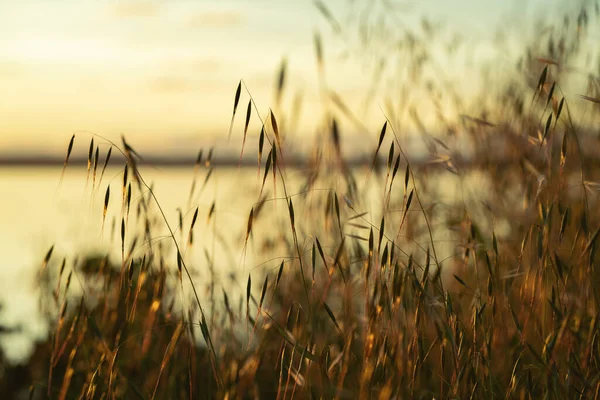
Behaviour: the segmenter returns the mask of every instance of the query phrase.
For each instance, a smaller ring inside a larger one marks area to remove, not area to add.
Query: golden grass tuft
[[[203,160],[203,149],[198,152],[186,208],[179,208],[178,228],[173,229],[138,166],[139,156],[123,136],[121,147],[107,140],[109,148],[98,182],[95,177],[99,161],[98,135],[91,135],[86,175],[92,173],[93,191],[99,191],[113,148],[124,156],[121,213],[113,219],[112,235],[119,228],[120,265],[112,265],[107,255],[68,255],[55,264],[52,246],[43,259],[38,278],[42,295],[52,299],[47,312],[53,335],[39,345],[25,369],[8,367],[6,375],[26,372],[27,380],[0,383],[0,397],[31,385],[31,398],[232,398],[351,398],[470,398],[598,398],[600,391],[600,277],[598,249],[600,217],[596,212],[600,170],[587,151],[599,139],[584,137],[584,123],[574,123],[575,102],[563,93],[564,66],[577,52],[577,39],[566,35],[552,39],[540,57],[528,56],[521,81],[484,95],[493,97],[493,107],[457,113],[454,123],[439,113],[439,122],[450,135],[432,140],[421,119],[427,110],[407,110],[429,149],[430,162],[420,160],[404,148],[402,123],[396,112],[382,113],[382,128],[370,136],[369,155],[362,168],[351,168],[343,157],[342,117],[356,123],[356,116],[337,94],[324,111],[325,133],[317,139],[315,154],[299,182],[287,178],[293,171],[282,154],[287,124],[278,124],[272,109],[264,120],[243,80],[237,85],[229,132],[231,138],[241,95],[249,97],[242,134],[242,156],[251,118],[258,119],[257,196],[240,231],[243,271],[226,282],[216,282],[214,270],[226,264],[204,247],[197,220],[203,211],[199,201],[215,168],[212,148],[204,161],[206,174],[201,188],[196,192],[196,179]],[[416,83],[427,65],[427,46],[417,36],[404,38],[415,60],[406,70]],[[204,248],[211,279],[199,285],[188,253]],[[470,138],[474,150],[468,160],[448,150],[457,131]],[[464,190],[471,173],[487,177],[489,184],[475,201]],[[222,205],[213,200],[205,222],[236,238],[236,227],[218,225]],[[287,65],[284,60],[276,82],[277,114],[282,118]],[[323,93],[335,93],[326,88],[322,40],[314,36]],[[315,5],[339,35],[349,34],[321,1]],[[245,257],[249,248],[273,259],[247,270]],[[598,91],[593,84],[581,98],[597,112]],[[462,189],[457,201],[443,201],[450,180]],[[102,231],[110,201],[110,184],[105,184]],[[590,17],[585,9],[576,18],[582,32]],[[85,288],[77,297],[70,292],[72,280]],[[73,135],[67,149],[61,180],[73,147]],[[393,183],[402,167],[404,183]],[[157,236],[164,227],[168,240]],[[270,149],[263,161],[265,143]],[[377,192],[376,202],[367,198]]]

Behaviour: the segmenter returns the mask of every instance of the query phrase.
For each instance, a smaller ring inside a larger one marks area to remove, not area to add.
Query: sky
[[[291,109],[295,95],[300,93],[303,100],[298,126],[294,133],[300,140],[317,132],[321,102],[313,36],[318,31],[322,36],[325,52],[327,82],[353,110],[359,109],[361,95],[368,91],[369,83],[362,61],[355,58],[340,58],[348,44],[334,35],[330,26],[311,0],[202,1],[198,0],[86,0],[20,1],[0,0],[0,154],[62,153],[74,131],[90,131],[116,141],[122,133],[143,150],[177,152],[223,140],[227,135],[237,83],[243,78],[264,118],[274,102],[275,77],[283,58],[287,60],[287,82],[282,111]],[[441,21],[453,31],[460,32],[476,50],[475,65],[487,56],[495,28],[510,18],[515,23],[526,23],[528,15],[539,6],[541,0],[524,3],[515,1],[433,0],[396,2],[388,0],[396,4],[406,26],[417,26],[423,16]],[[341,16],[362,0],[332,0],[323,2],[335,16]],[[371,114],[359,116],[367,127],[380,125],[383,118],[376,106]],[[261,125],[253,119],[250,135],[256,136]],[[244,113],[248,97],[243,91],[239,114]],[[242,122],[235,125],[234,137],[241,138]]]

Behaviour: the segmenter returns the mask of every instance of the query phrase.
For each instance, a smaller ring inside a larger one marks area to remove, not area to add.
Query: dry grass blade
[[[197,206],[194,212],[192,220],[188,234],[188,244],[191,245],[192,243],[192,241],[193,229],[197,220],[199,209],[199,207]]]
[[[386,134],[387,128],[388,123],[385,121],[380,133],[379,137],[378,144],[374,153],[373,158],[370,169],[368,173],[366,181],[368,182],[370,178],[372,172],[375,168],[375,167],[380,149]]]
[[[551,59],[539,57],[534,58],[539,62],[550,65],[559,66],[559,63],[556,61]]]
[[[253,324],[253,331],[257,330],[256,329],[256,325],[258,322],[259,318],[261,314],[263,302],[267,291],[268,285],[268,275],[266,275],[263,284],[261,291],[261,294],[257,309],[256,318]]]
[[[59,187],[61,186],[64,176],[65,171],[71,154],[74,142],[75,136],[73,133],[68,145],[67,154],[64,161],[60,179],[59,183]]]
[[[380,225],[378,243],[378,248],[377,246],[378,252],[381,250],[381,246],[382,240],[384,236],[385,224],[385,217],[382,217]]]
[[[214,168],[211,166],[208,171],[204,179],[197,196],[201,196],[203,193],[212,175]]]
[[[326,302],[323,302],[324,307],[328,315],[336,327],[340,332],[342,331],[337,321],[333,312],[330,308]]]
[[[277,195],[277,184],[276,186],[277,180],[277,173],[276,175],[277,169],[277,148],[275,143],[273,143],[272,149],[270,154],[271,154],[272,161],[271,166],[272,164],[273,187],[275,198]]]
[[[251,275],[249,274],[247,282],[246,293],[246,317],[249,318],[249,307],[251,295]]]
[[[596,104],[600,104],[600,99],[598,98],[591,97],[586,95],[580,95],[582,94],[578,95],[583,99],[589,102],[595,103]]]
[[[318,251],[322,260],[326,271],[329,273],[329,270],[325,257],[321,244],[318,238],[315,238],[316,243]]]
[[[284,58],[281,63],[278,75],[277,84],[276,101],[277,105],[281,105],[281,99],[286,79],[287,63],[287,59]]]
[[[42,265],[40,269],[39,276],[41,277],[43,274],[47,266],[52,255],[54,249],[54,245],[52,245],[47,252],[43,260]]]
[[[103,352],[107,358],[113,358],[113,353],[110,349],[99,326],[98,325],[93,316],[88,314],[86,317],[87,325],[91,328],[92,332],[101,346]]]
[[[333,193],[333,199],[334,207],[336,215],[338,225],[338,229],[339,231],[341,236],[343,236],[343,230],[342,232],[341,222],[340,211],[339,202],[338,198],[337,193]]]
[[[392,171],[392,165],[394,161],[394,143],[393,141],[390,145],[390,150],[388,154],[387,168],[385,176],[384,191],[384,201],[387,201],[387,195],[385,195],[385,192],[390,178],[390,174]],[[392,185],[390,182],[390,192],[392,189]],[[390,195],[391,197],[391,192]]]
[[[492,231],[492,245],[495,257],[496,257],[497,260],[499,254],[498,251],[497,237],[496,236],[495,231]]]
[[[129,216],[131,203],[131,198],[132,192],[131,183],[128,183],[126,201],[127,219],[128,220],[129,220]]]
[[[183,264],[182,266],[183,260],[182,256],[178,251],[177,256],[177,262],[178,274],[178,278],[180,282],[181,285],[183,285],[182,278],[183,280],[183,274],[182,276],[183,270]]]
[[[340,139],[338,127],[337,122],[334,118],[332,124],[332,128],[331,133],[332,131],[332,138],[334,146],[337,156],[341,158]]]
[[[251,118],[252,106],[252,102],[250,99],[248,102],[246,113],[246,117],[245,121],[243,137],[242,146],[240,154],[240,163],[242,158],[246,140],[249,123]]]
[[[585,247],[585,248],[582,253],[582,256],[589,252],[594,244],[600,232],[600,228],[598,228],[592,235]]]
[[[310,318],[312,315],[311,304],[306,279],[303,262],[303,255],[300,249],[299,243],[295,226],[295,220],[293,206],[291,198],[288,197],[286,192],[286,196],[289,202],[288,206],[289,208],[289,213],[292,230],[293,241],[296,252],[297,258],[299,265],[301,279],[306,299],[308,306],[308,313]],[[285,184],[284,186],[284,192],[285,190]]]
[[[471,289],[464,280],[455,274],[453,274],[453,276],[461,285],[470,290],[472,290]]]
[[[194,227],[198,216],[199,208],[197,205],[195,212],[194,212],[190,228],[191,231]]]
[[[89,174],[92,164],[93,160],[94,148],[94,138],[91,138],[88,152],[87,167],[88,172]]]
[[[179,323],[169,342],[169,343],[162,359],[157,379],[151,399],[155,399],[156,395],[162,374],[166,366],[173,354],[177,343],[178,342],[183,331],[184,323]]]
[[[259,307],[258,305],[259,313],[260,313],[266,293],[268,286],[268,274],[265,278],[262,288],[261,292],[261,296],[259,302]]]
[[[177,230],[179,230],[182,240],[183,238],[183,214],[181,208],[177,208],[178,218],[178,225]]]
[[[383,251],[381,258],[380,264],[383,271],[386,268],[388,264],[388,258],[389,254],[388,251],[389,247],[388,244],[386,244]]]
[[[271,149],[266,160],[266,164],[263,178],[260,191],[259,193],[259,197],[262,196],[263,191],[266,181],[266,179],[270,171],[271,164],[272,160],[272,152],[273,150]]]
[[[281,337],[289,344],[304,352],[304,356],[311,361],[318,362],[318,357],[313,354],[313,353],[309,351],[304,347],[300,346],[296,340],[288,333],[287,329],[282,328],[271,314],[265,311],[265,313],[269,318],[275,327],[276,330]]]
[[[188,198],[188,206],[190,205],[194,194],[197,181],[197,175],[200,168],[201,162],[202,164],[203,149],[200,149],[197,156],[196,160],[194,164],[194,169],[191,188],[190,187],[190,192]]]
[[[552,115],[551,113],[548,117],[545,127],[544,133],[540,142],[540,147],[543,145],[547,137],[548,133],[549,132],[552,120]]]
[[[202,162],[203,154],[203,149],[200,149],[197,155],[194,166],[194,171],[196,172],[199,168]]]
[[[512,306],[509,305],[509,309],[515,326],[520,335],[522,335],[522,328],[521,324],[520,324],[516,314],[513,309]]]
[[[125,235],[126,231],[125,224],[125,220],[126,219],[122,218],[121,225],[121,231],[120,229],[121,237],[121,252],[123,263],[125,259],[125,251],[124,253],[125,245]]]
[[[141,160],[143,160],[143,158],[134,150],[132,146],[128,144],[123,134],[122,133],[121,138],[124,152],[126,157],[131,164],[135,166],[135,160],[133,156],[137,157]]]
[[[400,154],[398,154],[395,164],[393,169],[391,182],[390,185],[390,192],[391,190],[391,184],[395,178],[396,175],[400,164]]]
[[[561,143],[560,163],[561,170],[563,168],[564,168],[566,162],[567,150],[567,138],[568,134],[565,130]]]
[[[569,206],[565,211],[565,212],[561,220],[561,222],[559,234],[559,244],[562,240],[569,220],[570,211],[570,207]]]
[[[330,91],[329,94],[330,98],[333,102],[342,112],[350,121],[352,121],[355,126],[360,129],[366,131],[367,129],[357,116],[356,116],[344,102],[340,96],[334,91]]]
[[[105,221],[106,216],[110,198],[110,185],[108,185],[105,193],[104,202],[103,212],[102,221],[102,232],[104,231],[104,227]]]
[[[123,171],[122,191],[122,201],[123,207],[125,206],[126,198],[126,193],[128,181],[128,164],[126,164]]]
[[[288,207],[291,224],[292,229],[295,233],[295,218],[293,204],[291,199],[289,199]]]
[[[277,288],[279,284],[280,280],[282,276],[284,264],[284,262],[283,260],[280,264],[278,271],[278,272],[276,280],[275,288]]]
[[[390,181],[386,202],[385,201],[386,206],[388,205],[391,199],[392,189],[394,180],[400,165],[400,153],[396,158],[392,172],[392,175]]]
[[[229,130],[228,137],[228,141],[230,141],[233,126],[234,120],[239,102],[241,93],[241,80],[238,84],[236,91],[235,96],[232,115]]]
[[[477,125],[489,127],[493,127],[496,125],[488,121],[484,120],[480,118],[473,117],[466,115],[461,115],[461,118],[468,120],[477,124]]]
[[[542,90],[546,81],[547,74],[548,70],[548,66],[546,65],[543,70],[540,76],[537,86],[536,91],[537,93],[541,93]]]
[[[556,83],[557,82],[553,82],[553,83],[549,91],[547,98],[546,107],[547,107],[552,99],[553,94],[555,89]]]
[[[346,282],[345,274],[344,274],[342,266],[340,261],[344,250],[345,241],[345,237],[343,237],[336,253],[336,255],[334,261],[334,266],[337,266],[342,278],[343,283],[345,284]]]
[[[556,268],[557,275],[558,275],[560,280],[564,283],[565,279],[564,274],[565,268],[556,251],[553,251],[553,256],[554,264]]]
[[[422,277],[421,281],[421,285],[423,289],[425,289],[427,284],[429,281],[429,274],[431,262],[431,256],[430,249],[428,246],[426,254],[425,266]]]
[[[204,164],[206,168],[209,168],[211,166],[213,154],[214,152],[214,147],[211,147],[209,150],[207,157]]]
[[[347,217],[347,221],[351,221],[357,219],[362,218],[368,214],[368,212],[364,212],[357,214],[348,218]]]
[[[374,252],[374,234],[372,226],[370,229],[368,244],[368,252],[369,252],[368,256],[369,260],[371,260],[373,256]]]
[[[109,147],[107,154],[100,176],[98,184],[99,187],[101,183],[106,169],[111,157],[112,149],[112,147]]]
[[[259,136],[258,161],[258,176],[260,176],[260,170],[262,159],[263,150],[265,134],[264,127],[264,125],[263,125],[260,132]]]
[[[313,243],[311,253],[311,259],[312,279],[312,284],[314,288],[315,279],[316,265],[316,254],[317,250],[316,249],[316,245],[314,241]]]
[[[406,206],[405,208],[401,219],[400,228],[403,226],[405,220],[410,206],[412,201],[414,190],[413,188],[410,193],[407,200]]]
[[[91,170],[93,157],[94,147],[94,138],[92,138],[90,142],[88,153],[87,166],[86,184],[86,188],[87,187]]]
[[[273,129],[277,144],[281,150],[281,140],[277,122],[274,114],[272,110],[270,112],[270,118],[272,129]]]
[[[214,346],[206,320],[204,312],[201,309],[201,319],[200,324],[202,335],[210,350],[212,370],[213,370],[213,376],[216,381],[219,388],[223,388],[223,383],[222,378],[219,371]]]
[[[555,125],[557,123],[560,117],[564,105],[564,101],[565,99],[566,98],[562,97],[560,102],[557,108],[555,121]]]
[[[387,169],[387,173],[389,176],[391,169],[392,164],[394,157],[394,142],[392,142],[390,146],[389,155],[388,153]]]
[[[94,192],[96,181],[97,170],[99,159],[99,147],[96,147],[93,164],[93,167],[92,192]]]
[[[246,245],[248,240],[251,233],[253,223],[254,215],[254,208],[252,208],[249,215],[247,224],[247,228],[245,240],[245,245]]]
[[[56,288],[53,294],[53,297],[56,303],[58,303],[61,281],[64,271],[66,264],[66,258],[63,258],[63,259],[60,270],[59,269],[59,274]]]
[[[231,308],[228,296],[223,287],[222,290],[222,291],[225,308],[230,319],[230,321],[232,321],[233,323],[234,316],[233,312]]]
[[[386,120],[381,130],[379,138],[377,147],[375,153],[375,158],[380,149],[386,134],[388,124],[387,120]]]
[[[368,239],[358,235],[352,234],[346,234],[346,237],[349,237],[360,241],[364,241],[367,242],[368,240]]]
[[[207,224],[209,223],[211,218],[215,211],[216,203],[216,201],[213,201],[209,210],[209,212],[207,216]]]
[[[322,43],[320,35],[316,32],[315,31],[314,38],[315,53],[317,61],[317,65],[320,71],[324,70],[323,69],[323,50]]]
[[[334,17],[333,15],[324,3],[320,0],[315,0],[314,3],[316,7],[323,16],[328,21],[332,28],[337,34],[341,33],[341,27],[340,25]]]

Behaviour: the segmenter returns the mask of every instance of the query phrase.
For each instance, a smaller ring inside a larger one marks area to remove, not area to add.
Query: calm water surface
[[[48,266],[57,268],[63,256],[72,259],[74,255],[111,252],[115,261],[120,259],[118,233],[111,243],[111,219],[120,215],[121,201],[122,169],[107,168],[99,190],[94,194],[92,178],[87,181],[85,167],[69,167],[59,188],[61,168],[0,168],[0,186],[2,195],[0,213],[0,301],[3,307],[0,313],[0,324],[22,327],[25,333],[20,335],[5,335],[0,338],[0,344],[10,360],[16,360],[32,351],[32,339],[45,337],[47,330],[39,315],[39,291],[36,284],[36,274],[48,249],[54,244],[53,262]],[[172,228],[177,229],[179,218],[178,207],[183,211],[188,227],[196,205],[199,209],[198,221],[194,230],[197,246],[207,248],[215,259],[228,260],[225,264],[232,268],[240,264],[240,245],[237,234],[247,221],[248,213],[257,196],[255,171],[235,169],[216,171],[198,197],[206,171],[200,171],[192,205],[187,204],[194,175],[193,169],[161,169],[149,168],[142,171],[149,185],[153,181],[155,194]],[[225,226],[230,233],[224,236],[225,243],[213,241],[213,229],[205,223],[212,201],[217,203],[216,221],[221,226]],[[102,211],[105,192],[108,183],[112,189],[106,224],[102,230]],[[204,251],[200,248],[186,255],[192,265],[205,263]],[[168,241],[166,225],[161,231],[157,231],[157,241]],[[135,204],[139,197],[134,194],[132,198],[131,215],[135,213]],[[245,262],[252,262],[250,251]],[[137,248],[143,250],[144,243]],[[175,231],[178,238],[181,232]]]
[[[109,253],[120,263],[120,240],[118,232],[111,243],[111,230],[113,216],[120,221],[123,170],[108,167],[99,188],[91,178],[87,180],[85,167],[69,167],[59,188],[61,168],[0,168],[0,255],[0,303],[4,306],[0,312],[0,324],[21,327],[25,333],[0,336],[0,345],[9,360],[17,361],[31,353],[34,339],[43,339],[48,333],[39,312],[39,290],[36,284],[36,274],[48,249],[54,244],[53,262],[47,267],[57,269],[63,256],[72,261],[74,254]],[[176,230],[179,220],[178,207],[182,210],[185,220],[184,236],[186,237],[194,210],[199,207],[198,220],[194,229],[195,246],[186,252],[187,263],[196,271],[195,278],[201,284],[211,277],[231,288],[228,276],[240,277],[234,284],[242,294],[248,273],[270,266],[275,267],[281,261],[272,259],[275,255],[250,246],[243,259],[242,252],[249,211],[258,198],[259,182],[256,169],[221,168],[215,170],[205,188],[199,193],[207,170],[199,170],[195,196],[188,202],[191,185],[195,175],[192,168],[179,169],[143,167],[142,173],[147,183],[154,183],[154,191],[171,227]],[[463,185],[450,174],[441,174],[435,199],[449,206],[463,200],[478,203],[489,182],[482,176],[476,174],[463,181]],[[382,183],[371,177],[366,204],[354,206],[370,213],[365,217],[375,226],[379,227]],[[441,223],[435,223],[434,237],[440,244],[438,251],[440,259],[448,257],[457,250],[450,231]],[[111,186],[111,200],[104,230],[102,226],[102,208],[107,185]],[[292,172],[287,177],[289,193],[299,193],[302,180]],[[256,228],[276,232],[290,228],[267,220]],[[217,276],[208,276],[206,254],[218,261]],[[157,241],[170,241],[167,227],[163,222],[161,230],[154,232]],[[296,202],[296,219],[300,219],[311,201],[309,196],[306,202]],[[217,206],[216,219],[207,224],[207,217],[213,201]],[[288,212],[282,201],[270,204],[271,210]],[[364,181],[366,174],[360,173],[356,175],[359,185]],[[135,205],[140,196],[133,194],[131,202]],[[402,197],[402,184],[398,182],[397,189]],[[175,236],[181,239],[181,231],[175,231]],[[137,208],[132,204],[131,215]],[[144,243],[137,248],[143,252]],[[280,186],[277,195],[282,196]],[[266,185],[272,188],[272,181]],[[303,239],[310,239],[307,233]],[[499,221],[495,221],[497,231]]]

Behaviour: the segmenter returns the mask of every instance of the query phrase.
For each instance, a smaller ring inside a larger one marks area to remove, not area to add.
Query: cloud
[[[196,14],[189,18],[188,25],[191,28],[220,28],[229,27],[243,23],[245,19],[244,14],[239,11],[229,10],[223,10],[221,11],[207,11]]]
[[[114,16],[121,17],[148,17],[155,16],[158,12],[159,5],[156,2],[147,0],[126,0],[120,2],[112,8],[112,12]]]

